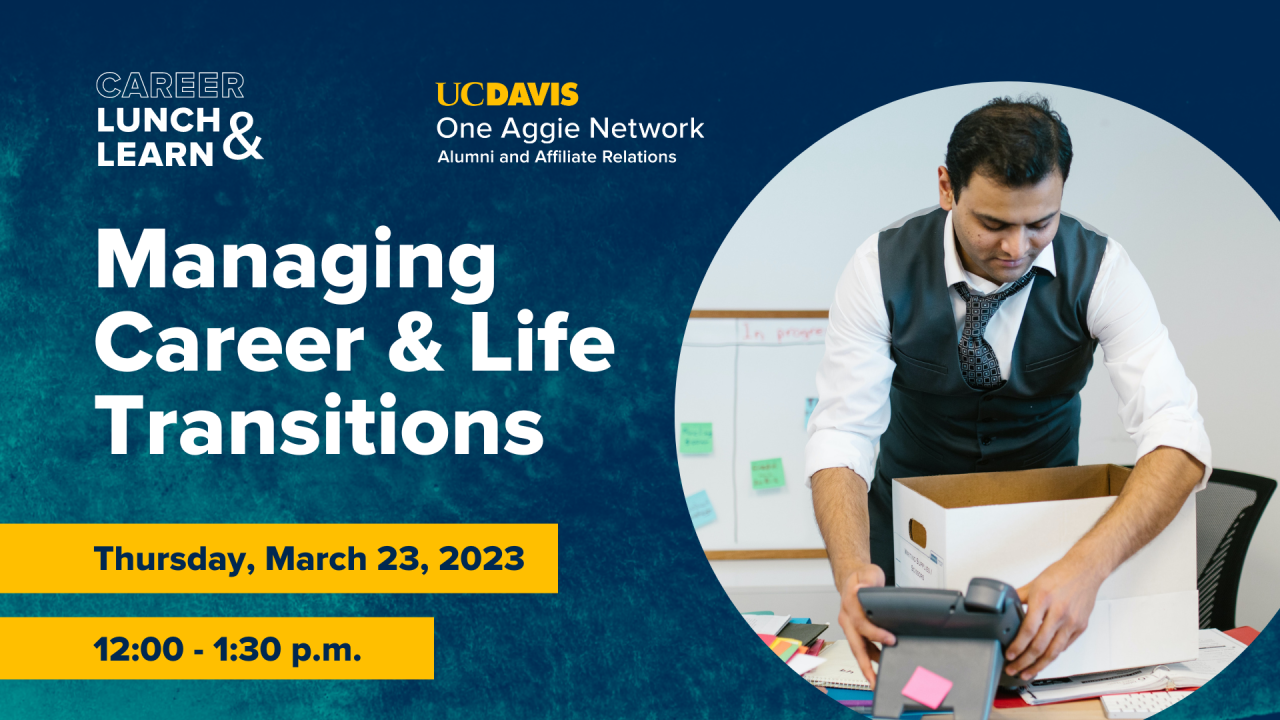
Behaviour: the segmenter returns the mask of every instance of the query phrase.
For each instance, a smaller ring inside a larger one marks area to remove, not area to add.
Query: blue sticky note
[[[811,416],[818,402],[818,398],[809,397],[805,399],[805,415],[804,426],[806,429]]]
[[[716,520],[717,516],[706,491],[702,490],[686,498],[688,509],[695,528],[700,528]]]

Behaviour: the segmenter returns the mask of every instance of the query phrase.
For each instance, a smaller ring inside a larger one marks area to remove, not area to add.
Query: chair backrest
[[[1226,630],[1236,627],[1235,618],[1238,590],[1243,566],[1250,542],[1262,514],[1277,486],[1274,480],[1238,472],[1214,469],[1206,488],[1199,493],[1196,500],[1197,522],[1197,563],[1200,617],[1200,627]]]

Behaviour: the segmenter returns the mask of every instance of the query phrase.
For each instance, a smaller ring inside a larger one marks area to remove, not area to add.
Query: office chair
[[[1235,618],[1238,591],[1244,562],[1250,542],[1262,514],[1277,486],[1275,480],[1228,470],[1214,469],[1207,485],[1196,497],[1197,531],[1197,566],[1200,614],[1200,627],[1226,630],[1236,627]]]

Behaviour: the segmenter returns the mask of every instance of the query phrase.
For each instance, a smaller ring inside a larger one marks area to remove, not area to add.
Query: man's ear
[[[945,166],[938,166],[939,205],[946,211],[950,211],[954,208],[955,202],[955,198],[949,174]]]

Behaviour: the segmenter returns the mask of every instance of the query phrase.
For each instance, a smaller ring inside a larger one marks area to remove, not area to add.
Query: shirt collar
[[[949,211],[945,220],[943,241],[944,245],[944,263],[947,287],[951,287],[957,283],[964,282],[975,290],[984,295],[999,291],[1013,284],[1009,283],[1000,286],[970,273],[964,268],[955,245],[953,229],[953,213]],[[1039,268],[1056,277],[1056,266],[1052,242],[1040,252],[1030,271]]]

